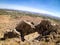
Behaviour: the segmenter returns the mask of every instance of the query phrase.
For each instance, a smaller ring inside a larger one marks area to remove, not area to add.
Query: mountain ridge
[[[5,10],[5,13],[10,13],[14,12],[16,14],[24,14],[36,16],[41,16],[45,18],[50,18],[55,20],[60,21],[60,17],[53,16],[49,14],[39,13],[28,11],[19,10],[11,9],[0,9],[0,13],[1,13],[2,10],[4,12]],[[0,14],[0,15],[1,15],[2,14]]]

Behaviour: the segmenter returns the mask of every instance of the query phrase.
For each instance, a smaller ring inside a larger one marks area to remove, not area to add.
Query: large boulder
[[[51,26],[51,22],[47,20],[43,20],[40,22],[41,23],[35,26],[36,28],[37,31],[38,29],[38,33],[42,34],[44,37],[44,35],[48,35],[52,32],[55,32],[55,34],[57,30],[52,24]]]
[[[33,30],[35,29],[34,24],[25,20],[23,21],[22,21],[17,25],[15,29],[19,32],[21,33],[22,42],[23,40],[24,42],[24,36],[30,34],[37,31]]]
[[[37,32],[42,36],[39,37],[43,36],[42,37],[47,35],[51,35],[50,34],[54,35],[55,34],[57,33],[57,28],[51,24],[52,23],[48,20],[42,20],[39,24],[35,25],[33,23],[26,21],[22,21],[17,25],[15,29],[19,32],[21,33],[21,37],[22,41],[26,40],[24,38],[24,36],[32,33]],[[55,33],[53,34],[51,33]]]
[[[35,26],[36,28],[36,29],[41,36],[35,39],[41,40],[42,38],[46,40],[44,41],[47,41],[54,40],[56,33],[57,35],[57,30],[56,26],[52,25],[50,21],[48,20],[42,20],[39,24]],[[47,38],[47,36],[48,36],[48,37]]]

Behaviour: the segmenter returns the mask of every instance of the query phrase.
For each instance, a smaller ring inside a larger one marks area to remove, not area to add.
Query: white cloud
[[[51,12],[45,10],[32,8],[30,7],[21,6],[17,5],[5,4],[0,4],[0,8],[14,9],[21,10],[34,12],[42,13],[46,14],[50,14],[54,16],[55,16],[60,17],[57,13]],[[57,16],[57,15],[58,15],[59,16]]]

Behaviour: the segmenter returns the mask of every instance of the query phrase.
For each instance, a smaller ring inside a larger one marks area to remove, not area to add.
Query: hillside
[[[60,20],[55,18],[48,17],[38,13],[36,13],[32,12],[34,13],[25,11],[14,10],[10,9],[12,10],[8,9],[0,9],[0,38],[2,38],[3,37],[5,32],[11,30],[13,30],[17,25],[17,24],[23,20],[25,20],[31,22],[32,22],[36,25],[42,21],[40,20],[46,19],[50,20],[52,24],[56,24],[60,26]],[[24,38],[26,38],[26,42],[25,40],[23,43],[20,38],[13,38],[9,39],[9,38],[5,40],[0,40],[0,45],[56,45],[56,42],[52,41],[48,42],[35,40],[31,41],[27,41],[28,40],[33,39],[34,34],[35,36],[39,35],[37,33],[33,33],[33,34],[28,35]],[[60,41],[60,37],[55,40],[59,40]],[[60,31],[60,28],[57,29]],[[29,39],[29,37],[30,37],[30,38]],[[59,43],[60,43],[60,42],[59,42]]]

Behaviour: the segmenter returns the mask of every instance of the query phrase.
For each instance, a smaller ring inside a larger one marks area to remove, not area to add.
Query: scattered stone
[[[38,32],[34,32],[36,33],[32,33],[28,35],[24,36],[25,40],[30,41],[32,41],[39,36]]]
[[[7,33],[7,30],[4,34],[4,37],[0,39],[0,40],[4,40],[8,38],[12,38],[19,37],[20,36],[19,31],[18,33],[15,29],[12,31],[8,31]]]
[[[60,45],[60,41],[58,41],[57,40],[56,45]]]

